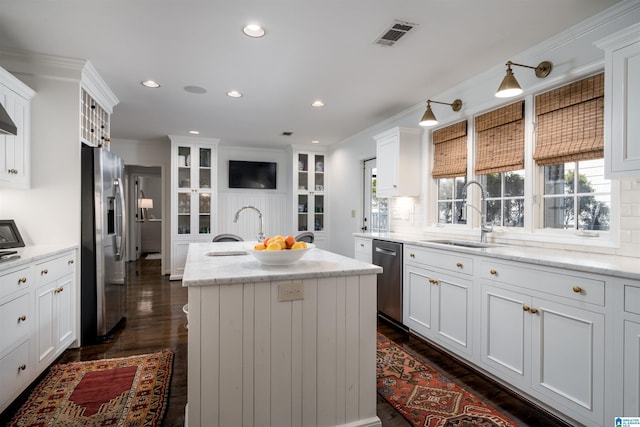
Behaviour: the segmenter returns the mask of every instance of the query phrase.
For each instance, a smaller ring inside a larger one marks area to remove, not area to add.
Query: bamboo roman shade
[[[432,178],[450,178],[460,176],[466,176],[467,168],[467,122],[466,120],[432,132],[432,138],[434,146],[434,158],[432,174]]]
[[[604,74],[602,73],[537,96],[535,100],[536,105],[537,127],[536,148],[533,156],[538,165],[548,165],[559,164],[572,161],[602,158],[604,154]]]
[[[477,135],[477,153],[475,171],[477,175],[524,169],[524,101],[520,101],[475,117],[475,127]]]

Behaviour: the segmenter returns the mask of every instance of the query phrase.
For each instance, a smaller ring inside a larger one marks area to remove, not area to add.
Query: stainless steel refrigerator
[[[126,316],[126,290],[125,247],[126,225],[125,202],[123,178],[124,174],[124,162],[117,155],[103,149],[82,145],[82,152],[81,280],[81,345],[99,342]]]

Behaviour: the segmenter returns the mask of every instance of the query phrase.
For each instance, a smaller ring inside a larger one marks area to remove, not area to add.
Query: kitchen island
[[[188,288],[189,325],[187,426],[350,426],[381,426],[376,413],[376,381],[375,374],[376,352],[376,276],[382,268],[315,248],[310,250],[295,265],[281,266],[263,265],[250,254],[242,254],[248,242],[190,244],[182,284]]]

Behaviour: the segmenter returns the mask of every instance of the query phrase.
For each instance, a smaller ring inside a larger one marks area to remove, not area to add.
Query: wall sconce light
[[[462,102],[460,99],[456,99],[451,103],[447,103],[430,100],[427,100],[427,108],[419,124],[421,126],[435,126],[438,122],[431,108],[431,103],[447,105],[451,106],[453,111],[456,112],[460,110],[462,106]]]
[[[536,67],[514,63],[511,60],[506,63],[507,69],[506,74],[495,95],[496,97],[505,98],[516,96],[522,93],[523,91],[521,87],[515,78],[511,69],[511,65],[529,68],[535,70],[535,75],[539,78],[544,78],[548,76],[552,69],[552,63],[548,61],[544,61],[540,63]]]

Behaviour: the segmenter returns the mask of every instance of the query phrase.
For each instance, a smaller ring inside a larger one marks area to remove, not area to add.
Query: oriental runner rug
[[[156,426],[162,423],[167,402],[172,368],[173,354],[169,349],[155,353],[121,358],[79,362],[54,365],[13,419],[10,426],[22,427],[65,426],[69,427],[136,426]]]
[[[518,424],[466,389],[454,383],[440,372],[419,360],[383,335],[378,332],[377,341],[377,391],[386,400],[414,426],[437,427],[514,427]]]

